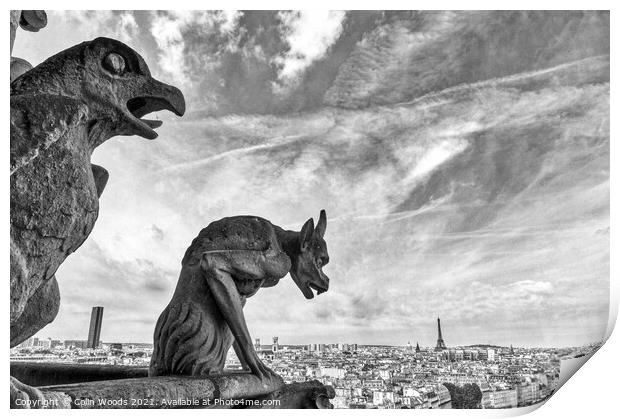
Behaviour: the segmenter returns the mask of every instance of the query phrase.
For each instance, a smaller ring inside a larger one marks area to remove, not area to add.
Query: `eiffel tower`
[[[441,329],[440,320],[438,317],[437,321],[438,333],[437,345],[436,343],[435,351],[441,351],[447,349],[447,348],[443,339]]]

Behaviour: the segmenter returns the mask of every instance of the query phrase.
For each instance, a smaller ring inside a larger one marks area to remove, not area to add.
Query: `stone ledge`
[[[317,381],[311,381],[286,385],[280,382],[265,385],[254,375],[247,373],[235,373],[204,377],[169,376],[165,377],[147,377],[147,369],[132,367],[43,363],[16,363],[11,364],[12,374],[25,383],[31,385],[38,385],[52,382],[56,384],[38,387],[44,397],[43,405],[48,408],[95,409],[130,408],[145,409],[178,408],[259,408],[264,409],[333,408],[329,400],[335,396],[333,389]],[[116,379],[118,377],[133,377]]]
[[[217,376],[201,377],[168,376],[99,381],[38,387],[46,398],[48,392],[56,397],[60,394],[68,396],[71,401],[70,407],[79,409],[106,408],[175,408],[179,407],[202,408],[211,406],[210,401],[217,399],[246,399],[268,394],[279,389],[284,384],[280,383],[271,387],[263,385],[257,377],[248,373]]]
[[[102,381],[132,378],[144,378],[148,377],[148,367],[139,367],[108,365],[77,364],[73,363],[36,362],[20,361],[13,361],[10,365],[10,375],[25,384],[32,386],[46,386],[97,381]]]

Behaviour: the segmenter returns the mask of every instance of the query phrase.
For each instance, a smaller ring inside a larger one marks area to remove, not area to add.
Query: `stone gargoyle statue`
[[[20,75],[33,68],[32,65],[22,58],[14,57],[12,55],[17,29],[20,27],[26,31],[37,32],[47,25],[47,16],[45,10],[11,10],[10,15],[10,49],[11,53],[10,62],[10,82],[14,80]]]
[[[304,224],[300,232],[285,230],[262,218],[251,216],[230,217],[211,223],[199,233],[185,253],[177,286],[170,302],[158,319],[154,334],[154,349],[148,376],[175,375],[209,375],[222,373],[227,353],[232,345],[243,367],[258,377],[265,391],[276,391],[283,385],[282,379],[262,363],[254,350],[243,312],[246,299],[256,294],[261,287],[273,287],[288,273],[307,299],[314,298],[313,289],[319,294],[328,290],[330,280],[321,269],[329,260],[324,234],[326,229],[326,213],[322,209],[316,228],[312,218]]]
[[[91,164],[90,159],[94,149],[110,138],[119,135],[136,135],[149,139],[158,137],[154,129],[162,123],[141,118],[146,114],[160,110],[169,110],[180,116],[185,112],[184,98],[179,89],[153,79],[145,62],[139,54],[123,43],[107,38],[98,38],[60,52],[14,80],[10,87],[10,294],[10,343],[12,347],[29,338],[56,317],[60,299],[55,272],[68,255],[75,251],[88,237],[98,216],[99,199],[109,176],[104,168]],[[11,401],[16,397],[27,398],[40,396],[34,388],[27,386],[12,378],[11,385]]]

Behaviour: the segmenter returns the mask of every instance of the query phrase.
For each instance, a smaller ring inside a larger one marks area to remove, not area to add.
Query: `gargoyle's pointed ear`
[[[303,226],[300,233],[300,250],[305,250],[306,246],[310,243],[314,230],[314,222],[311,217]]]
[[[323,238],[326,230],[326,224],[327,222],[326,217],[326,213],[324,209],[321,209],[319,220],[314,231],[317,236]]]

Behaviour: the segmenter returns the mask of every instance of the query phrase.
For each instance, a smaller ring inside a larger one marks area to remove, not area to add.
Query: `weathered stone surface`
[[[29,306],[34,308],[25,310],[22,313],[10,326],[11,338],[11,345],[21,342],[32,336],[44,325],[49,323],[54,320],[58,312],[60,303],[60,296],[58,284],[54,275],[38,288],[28,301]]]
[[[43,28],[47,25],[47,16],[45,11],[41,10],[21,10],[21,18],[19,23],[22,28],[29,31],[33,32],[37,32]]]
[[[12,57],[12,52],[18,26],[21,27],[25,30],[33,32],[37,32],[38,31],[47,25],[47,16],[44,10],[11,10],[10,15],[10,49],[11,53],[10,70],[10,80],[11,82],[24,73],[32,68],[32,65],[25,60],[17,57]]]
[[[261,288],[274,286],[289,272],[306,298],[314,298],[313,289],[321,293],[328,290],[329,280],[321,269],[329,260],[324,235],[327,221],[325,211],[321,211],[319,222],[315,229],[313,220],[309,219],[299,232],[285,230],[262,218],[249,216],[228,217],[212,223],[201,231],[187,250],[182,262],[181,274],[172,299],[158,320],[154,335],[154,349],[149,372],[149,376],[176,375],[206,375],[222,373],[227,353],[234,341],[234,349],[243,366],[259,378],[264,395],[284,385],[282,379],[263,364],[254,350],[243,312],[244,302]]]
[[[101,365],[47,362],[28,362],[18,361],[16,362],[11,362],[10,369],[11,376],[30,386],[45,386],[78,383],[96,381],[116,380],[130,378],[146,378],[148,375],[148,367],[137,367],[110,365]]]
[[[11,83],[10,192],[11,196],[10,231],[11,346],[15,346],[35,333],[55,318],[59,303],[59,294],[54,274],[61,263],[84,242],[90,233],[98,216],[98,199],[107,180],[107,172],[102,168],[90,165],[90,157],[94,149],[108,139],[118,135],[136,135],[153,140],[157,135],[153,129],[161,123],[141,118],[149,112],[167,109],[181,116],[185,110],[184,97],[178,89],[153,79],[142,57],[126,45],[112,39],[98,38],[63,51],[23,74]],[[41,25],[40,15],[35,14],[24,17],[30,30]],[[11,400],[28,390],[12,382]]]
[[[53,386],[41,387],[45,398],[49,392],[55,394],[60,393],[70,397],[72,409],[130,408],[155,408],[188,407],[188,403],[197,403],[195,407],[199,407],[203,400],[212,400],[218,393],[212,379],[204,377],[159,377],[155,379],[147,378],[141,378],[81,383]]]
[[[32,65],[30,63],[23,59],[15,57],[11,57],[10,66],[10,78],[11,82],[24,73],[32,69]]]
[[[330,398],[335,396],[333,389],[316,381],[281,386],[279,390],[264,392],[263,383],[255,375],[244,373],[205,377],[190,377],[178,376],[139,378],[81,383],[41,387],[42,405],[46,408],[101,409],[131,408],[136,409],[170,408],[331,408]],[[264,400],[278,400],[279,403],[260,404]]]
[[[23,408],[27,409],[32,408],[43,408],[46,399],[41,391],[35,388],[22,383],[13,377],[10,377],[10,408]]]
[[[329,400],[335,398],[335,390],[330,386],[326,386],[316,380],[306,382],[287,385],[277,391],[256,399],[261,403],[253,405],[249,408],[272,409],[333,409],[333,406]],[[264,403],[267,400],[271,400],[278,401],[278,403]]]
[[[16,35],[17,29],[19,26],[19,21],[21,17],[21,10],[11,10],[10,13],[10,42],[11,54],[13,48],[14,42]]]

